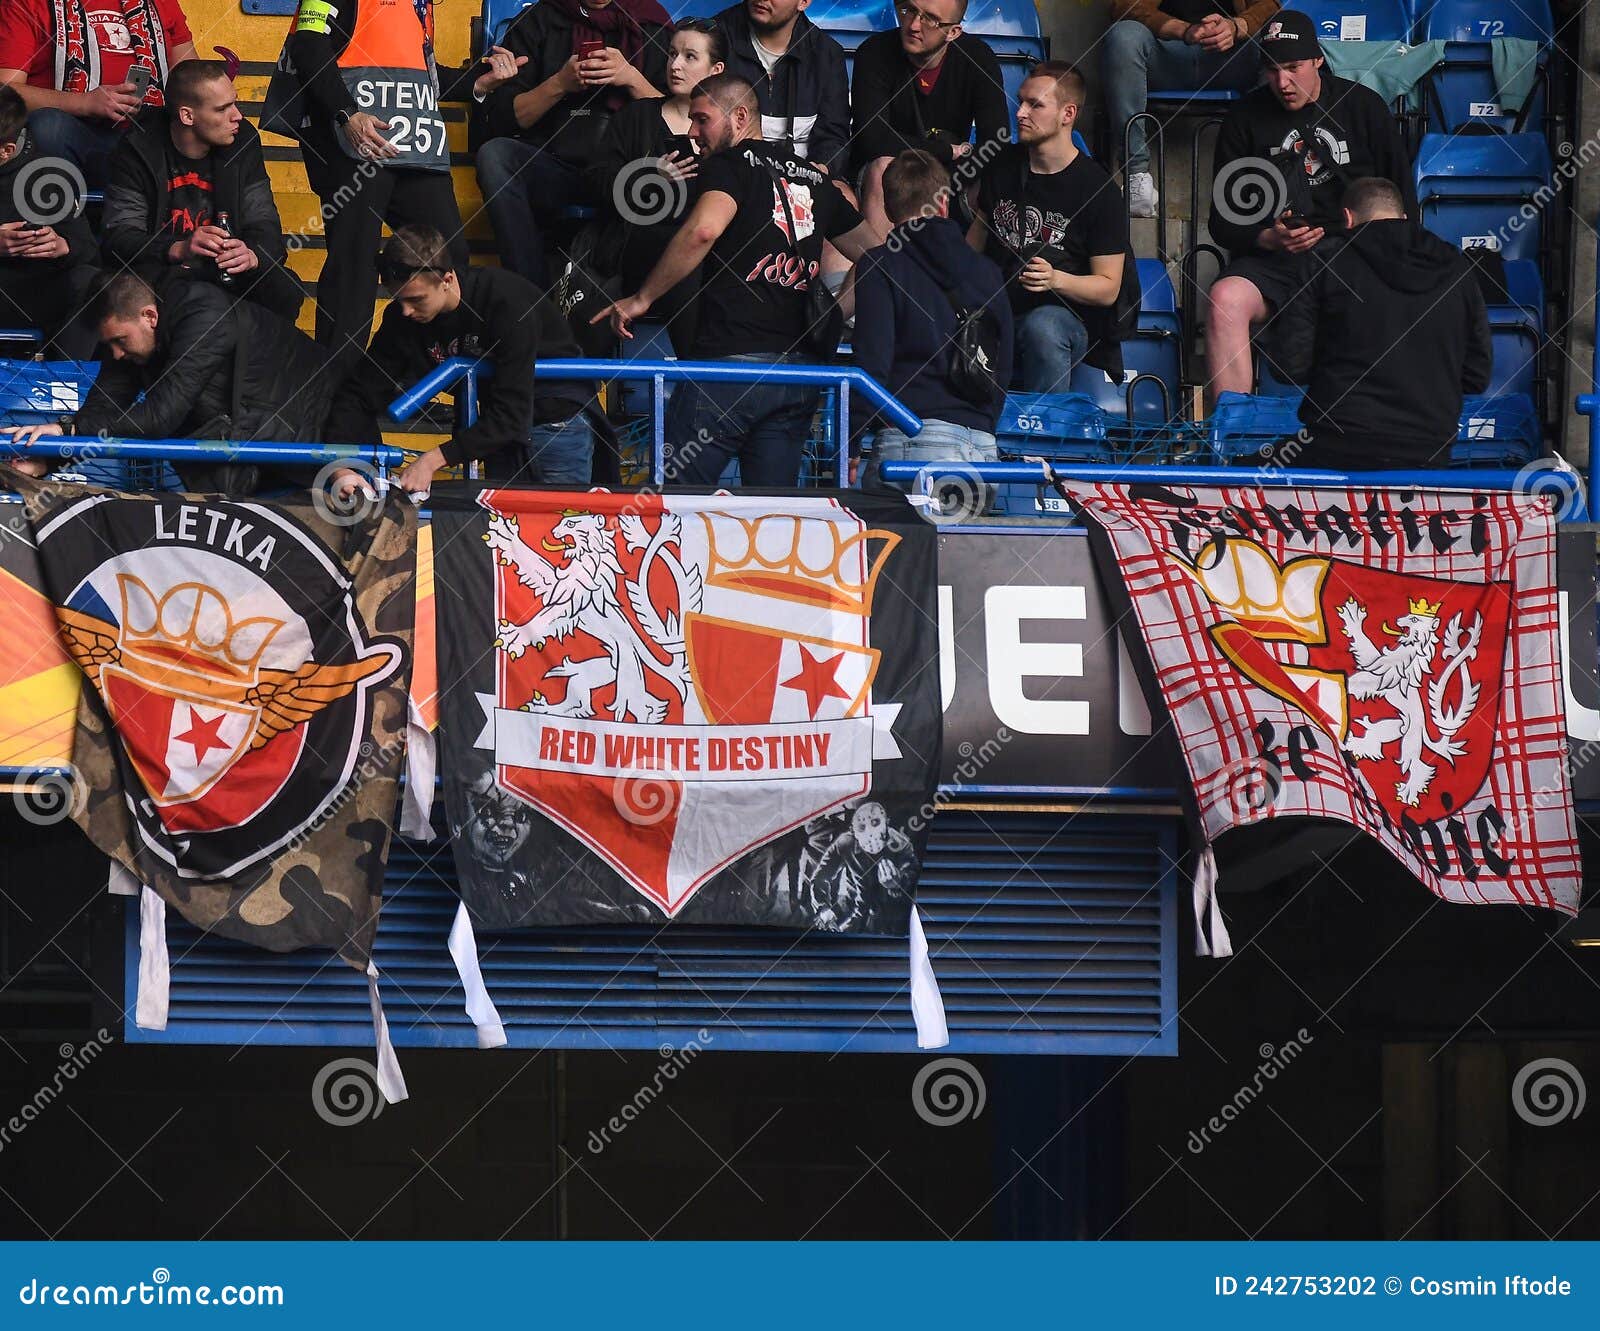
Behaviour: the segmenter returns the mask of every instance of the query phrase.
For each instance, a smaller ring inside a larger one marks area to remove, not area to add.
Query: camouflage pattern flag
[[[1233,827],[1285,818],[1325,818],[1351,824],[1382,844],[1434,894],[1452,902],[1539,905],[1575,914],[1582,877],[1567,761],[1555,562],[1555,518],[1549,497],[1514,493],[1343,488],[1202,488],[1063,482],[1060,489],[1102,532],[1129,594],[1162,698],[1170,711],[1192,782],[1203,846],[1196,882],[1201,949],[1226,954],[1226,930],[1215,907],[1214,838]]]
[[[53,599],[61,643],[88,683],[80,700],[72,761],[83,791],[74,815],[92,841],[125,872],[113,876],[141,891],[148,947],[164,950],[160,912],[168,903],[197,927],[275,951],[326,947],[373,979],[371,953],[405,742],[407,691],[414,610],[415,510],[403,495],[353,519],[330,512],[310,496],[244,503],[181,494],[127,495],[83,486],[34,481],[11,472],[6,478],[24,497],[45,587]],[[164,999],[141,988],[140,1024],[164,1024]]]
[[[901,498],[845,492],[789,497],[470,489],[459,501],[434,494],[433,512],[440,690],[440,765],[467,923],[479,929],[604,922],[754,925],[900,936],[921,934],[912,909],[938,767],[941,721],[937,660],[935,531]]]

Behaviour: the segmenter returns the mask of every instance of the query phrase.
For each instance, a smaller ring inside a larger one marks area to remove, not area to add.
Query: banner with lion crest
[[[1232,828],[1271,819],[1314,817],[1350,823],[1382,844],[1431,891],[1450,902],[1540,905],[1575,914],[1582,878],[1567,762],[1552,502],[1545,496],[1466,490],[1140,486],[1062,482],[1061,492],[1101,529],[1126,587],[1162,698],[1171,713],[1192,783],[1203,845],[1195,884],[1201,950],[1227,954],[1226,929],[1216,908],[1213,839]]]
[[[459,501],[437,490],[433,504],[440,699],[440,765],[463,902],[477,929],[589,923],[762,925],[862,934],[907,935],[938,766],[942,722],[937,661],[935,531],[900,497],[845,492],[795,496],[572,493],[527,489],[469,490]]]

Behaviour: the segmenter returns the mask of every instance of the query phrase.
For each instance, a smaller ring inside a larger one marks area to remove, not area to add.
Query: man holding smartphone
[[[1208,400],[1213,405],[1221,391],[1251,393],[1255,382],[1251,345],[1252,327],[1269,324],[1308,282],[1307,256],[1342,226],[1341,201],[1348,183],[1361,176],[1388,179],[1400,191],[1409,215],[1415,216],[1411,169],[1396,119],[1378,94],[1326,70],[1313,19],[1301,12],[1285,10],[1269,21],[1258,36],[1265,82],[1235,105],[1223,123],[1216,142],[1210,220],[1211,236],[1231,253],[1231,261],[1212,288],[1207,328]],[[1283,359],[1297,360],[1294,348],[1282,348]],[[1269,327],[1269,340],[1280,335]]]
[[[75,164],[89,188],[101,188],[107,178],[109,159],[123,131],[142,106],[163,106],[163,86],[170,68],[197,55],[186,20],[176,0],[6,0],[4,24],[0,24],[0,84],[16,87],[29,111],[28,133],[38,156],[62,158]]]
[[[27,110],[15,88],[0,88],[0,326],[41,328],[51,352],[64,359],[87,359],[93,355],[96,341],[93,325],[83,313],[94,277],[95,243],[82,215],[68,217],[50,227],[24,215],[20,206],[27,192],[17,187],[18,175],[39,159],[23,133]]]
[[[635,99],[664,96],[672,19],[656,0],[541,0],[522,10],[501,40],[520,62],[517,75],[489,94],[472,122],[478,180],[504,266],[543,289],[551,282],[547,255],[551,233],[569,207],[590,201],[582,173],[597,158],[612,116]]]

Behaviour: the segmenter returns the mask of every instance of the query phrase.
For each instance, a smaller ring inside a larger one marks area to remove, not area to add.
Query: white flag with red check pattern
[[[1473,490],[1192,488],[1068,482],[1061,491],[1102,528],[1114,554],[1192,781],[1203,846],[1195,889],[1200,951],[1226,955],[1229,945],[1215,901],[1214,838],[1233,827],[1288,817],[1326,817],[1353,825],[1380,842],[1433,893],[1455,903],[1540,905],[1575,914],[1581,887],[1581,866],[1567,762],[1552,504],[1547,497]]]

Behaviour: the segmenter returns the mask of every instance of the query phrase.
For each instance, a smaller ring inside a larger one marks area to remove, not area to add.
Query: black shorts
[[[1268,307],[1269,318],[1303,290],[1312,278],[1314,270],[1309,262],[1316,251],[1298,254],[1284,253],[1268,253],[1248,254],[1235,259],[1220,273],[1219,278],[1243,278],[1257,287]]]

